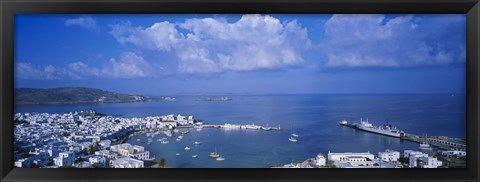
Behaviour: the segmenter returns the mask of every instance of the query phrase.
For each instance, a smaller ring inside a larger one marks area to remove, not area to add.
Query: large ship
[[[357,124],[356,127],[357,128],[361,130],[374,133],[388,136],[395,137],[399,138],[404,136],[405,135],[403,131],[397,129],[391,125],[387,124],[389,123],[379,126],[373,126],[370,122],[369,124],[368,119],[365,121],[364,122],[361,118],[360,123],[361,124]]]

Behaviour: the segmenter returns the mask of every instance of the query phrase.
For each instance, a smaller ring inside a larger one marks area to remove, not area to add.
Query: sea
[[[154,136],[152,144],[141,143],[147,141],[148,136],[144,134],[132,137],[126,142],[144,146],[157,160],[163,158],[169,166],[177,168],[264,168],[286,164],[295,161],[303,161],[309,158],[313,158],[320,153],[326,155],[330,152],[369,152],[374,154],[389,149],[403,152],[403,150],[418,150],[419,144],[396,138],[360,131],[347,127],[339,125],[339,121],[359,122],[361,118],[375,125],[379,125],[387,123],[410,134],[434,136],[444,136],[460,138],[466,138],[466,95],[438,94],[387,94],[383,95],[363,94],[342,95],[338,94],[293,94],[291,95],[226,95],[214,96],[184,95],[174,96],[177,101],[169,101],[126,103],[60,105],[43,105],[15,106],[15,112],[36,112],[59,113],[86,110],[94,110],[101,113],[121,117],[136,117],[155,116],[172,114],[191,115],[207,124],[253,124],[274,127],[282,127],[283,131],[271,131],[236,129],[224,129],[204,128],[200,130],[194,128],[181,130],[189,130],[182,140],[176,142],[175,137],[168,138],[169,144],[162,144],[156,140],[166,137],[162,132]],[[228,96],[231,101],[198,101],[202,98]],[[209,157],[209,153],[216,152],[226,159],[222,162]],[[299,135],[297,142],[290,142],[288,139],[293,131]],[[201,145],[194,145],[194,141],[200,141]],[[186,152],[185,147],[192,148]],[[194,159],[192,155],[199,156]]]

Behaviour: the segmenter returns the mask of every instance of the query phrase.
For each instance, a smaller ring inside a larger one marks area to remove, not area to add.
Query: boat
[[[291,134],[292,138],[296,139],[296,137],[297,139],[299,135],[293,132],[293,128],[292,126]],[[290,141],[292,141],[291,139]]]
[[[215,152],[213,152],[208,155],[213,158],[218,158],[219,156],[219,154]]]
[[[190,132],[188,131],[182,131],[181,134],[188,134]]]
[[[160,142],[163,144],[168,144],[170,142],[167,140],[165,140]]]
[[[176,139],[177,142],[182,140],[179,138]]]
[[[237,125],[226,123],[222,126],[222,127],[226,129],[240,129],[241,127],[241,125]]]
[[[192,155],[192,158],[197,158],[199,156],[197,155]]]
[[[181,155],[179,154],[181,153],[176,153],[177,156]]]
[[[191,150],[192,149],[188,147],[188,146],[183,149],[187,151]]]
[[[218,158],[220,156],[216,151],[216,150],[215,148],[215,152],[212,152],[208,155],[212,158]]]
[[[196,145],[200,145],[202,143],[198,141],[195,141],[194,144]]]
[[[219,157],[215,159],[218,161],[224,161],[226,159],[222,157]]]
[[[399,138],[404,136],[405,135],[404,132],[397,129],[391,125],[390,125],[387,123],[381,126],[373,126],[370,122],[369,124],[368,119],[365,121],[364,122],[361,118],[360,123],[361,124],[356,125],[356,128],[360,130],[369,132],[383,135],[388,136],[395,137]]]
[[[261,127],[254,124],[247,124],[246,126],[245,124],[245,129],[252,129],[257,130],[261,128]]]
[[[341,125],[347,125],[348,123],[348,121],[344,120],[343,120],[338,123]]]
[[[137,139],[137,141],[140,141],[140,139]]]
[[[297,139],[293,137],[290,137],[288,140],[292,142],[297,142]]]
[[[224,161],[225,159],[226,158],[222,157],[219,155],[220,156],[215,159],[218,161]]]
[[[272,127],[261,127],[262,130],[266,130],[267,131],[272,130]]]
[[[425,134],[422,141],[423,142],[419,144],[419,149],[424,150],[432,150],[431,146],[430,146],[427,141],[427,137]]]
[[[178,136],[178,139],[183,139],[183,136]]]

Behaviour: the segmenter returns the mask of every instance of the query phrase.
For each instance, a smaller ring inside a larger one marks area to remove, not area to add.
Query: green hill
[[[135,94],[124,94],[111,92],[98,89],[89,88],[73,87],[63,87],[61,88],[50,88],[46,89],[38,88],[16,88],[14,95],[15,104],[19,105],[34,104],[67,104],[90,103],[109,103],[132,102],[143,102],[148,100],[148,98],[144,96]]]

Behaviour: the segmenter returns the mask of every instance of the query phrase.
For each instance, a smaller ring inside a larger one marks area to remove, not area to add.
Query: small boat
[[[222,157],[219,157],[215,159],[218,161],[224,161],[226,159]]]
[[[424,150],[432,150],[431,146],[430,146],[427,141],[427,137],[425,134],[423,137],[423,140],[421,144],[420,142],[419,149]]]
[[[167,140],[165,140],[160,142],[163,144],[168,144],[170,142]]]
[[[219,154],[215,152],[213,152],[208,155],[213,158],[218,158],[219,156]]]
[[[191,150],[192,149],[188,147],[188,146],[183,149],[187,151]]]
[[[137,141],[140,141],[140,139],[137,139]]]
[[[296,137],[300,136],[299,135],[293,132],[293,128],[292,126],[291,136],[296,138]]]
[[[182,131],[181,134],[188,134],[190,132],[188,131]]]
[[[176,153],[177,156],[181,155],[179,154],[181,153]]]
[[[178,138],[176,140],[177,142],[182,140]]]
[[[288,140],[292,142],[297,142],[297,139],[293,137],[290,137]]]
[[[197,155],[192,155],[192,158],[197,158],[199,156]]]
[[[183,136],[178,136],[178,139],[183,139]]]
[[[198,141],[195,141],[194,144],[196,145],[200,145],[202,143]]]
[[[221,156],[217,153],[217,149],[215,147],[215,152],[212,152],[208,155],[213,158],[217,158]]]

